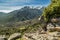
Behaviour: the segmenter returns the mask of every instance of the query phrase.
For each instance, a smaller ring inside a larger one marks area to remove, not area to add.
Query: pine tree
[[[43,13],[43,14],[45,21],[49,21],[51,18],[56,17],[60,17],[60,0],[51,0],[51,4],[46,8],[45,9]]]
[[[44,18],[44,20],[46,23],[43,28],[46,32],[47,28],[48,27],[46,27],[49,22],[52,23],[56,28],[56,24],[55,26],[51,21],[52,18],[60,17],[60,0],[51,0],[51,4],[47,7],[45,8],[42,15]]]

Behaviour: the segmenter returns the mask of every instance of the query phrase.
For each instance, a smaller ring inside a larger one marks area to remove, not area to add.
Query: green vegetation
[[[5,34],[5,35],[10,35],[17,32],[21,33],[21,38],[23,36],[24,33],[34,32],[37,31],[39,28],[44,28],[44,27],[41,27],[41,24],[39,23],[40,21],[38,22],[38,20],[30,20],[30,19],[33,19],[33,18],[39,17],[39,16],[42,12],[39,10],[38,9],[31,9],[29,7],[25,7],[20,10],[16,10],[8,14],[8,17],[6,16],[7,17],[7,20],[6,21],[11,22],[4,25],[2,25],[3,27],[0,28],[0,34],[2,34],[2,35]],[[50,22],[51,20],[50,20],[51,18],[57,18],[60,17],[60,0],[51,0],[51,4],[47,7],[44,10],[42,15],[44,17],[44,21],[46,21],[46,22]],[[25,20],[30,20],[30,21],[25,21]],[[20,21],[21,21],[21,24]],[[42,24],[45,25],[45,24]],[[52,30],[55,31],[55,30]],[[19,40],[19,39],[16,39]],[[28,13],[30,13],[28,14]],[[25,14],[23,15],[23,14]],[[24,21],[22,22],[22,21]],[[28,15],[28,16],[27,15]],[[5,17],[5,16],[4,16]],[[2,21],[2,20],[1,20]],[[46,25],[47,26],[47,25]],[[4,27],[5,26],[5,27]],[[22,39],[21,39],[22,40]]]
[[[36,32],[40,27],[41,29],[41,27],[40,23],[36,23],[32,25],[30,25],[26,26],[28,25],[17,27],[19,26],[15,27],[1,27],[0,30],[0,35],[5,35],[9,38],[10,35],[14,33],[21,33],[21,37],[20,38],[16,40],[26,40],[22,38],[22,37],[24,34],[25,33],[29,33],[34,32],[32,33]]]
[[[45,9],[43,13],[43,14],[45,21],[50,21],[51,17],[52,18],[60,17],[60,0],[51,0],[51,4],[46,8]]]
[[[34,23],[38,21],[33,19],[36,18],[40,16],[44,8],[39,9],[35,8],[31,8],[27,6],[25,6],[25,7],[18,10],[13,11],[9,13],[6,13],[0,12],[0,35],[10,35],[17,32],[22,33],[23,36],[24,32],[29,32],[30,30],[34,28],[32,25],[36,24]],[[37,28],[33,29],[35,30]],[[28,21],[25,21],[26,20]],[[28,30],[29,31],[27,31],[27,30]]]
[[[29,20],[39,17],[41,15],[44,8],[44,7],[40,9],[35,8],[31,8],[28,6],[26,6],[18,10],[15,10],[9,13],[6,13],[0,12],[0,24],[4,24],[5,22],[5,24],[9,22],[11,23],[12,21],[12,23],[16,22]]]
[[[10,14],[8,14],[9,17],[7,20],[9,20],[11,23],[8,23],[7,25],[3,25],[7,27],[4,27],[4,28],[2,27],[2,28],[0,28],[1,30],[0,30],[0,34],[9,34],[9,35],[16,32],[24,33],[23,32],[28,32],[32,30],[33,31],[40,27],[39,26],[42,26],[41,25],[37,23],[37,24],[33,24],[34,20],[33,20],[33,22],[26,23],[23,26],[19,26],[24,23],[24,22],[23,23],[19,23],[19,25],[17,25],[18,23],[13,24],[14,19],[16,22],[20,21],[22,19],[22,20],[25,20],[25,19],[32,19],[32,17],[36,16],[37,13],[37,17],[40,14],[40,12],[42,13],[40,10],[37,9],[31,9],[29,7],[25,7],[20,10],[16,10],[12,12]],[[49,22],[51,18],[56,18],[56,17],[60,17],[60,5],[59,4],[60,4],[60,0],[51,0],[52,1],[51,4],[49,6],[45,8],[45,10],[43,11],[43,14],[42,14],[43,15],[46,22]],[[23,15],[21,13],[23,13],[24,14],[25,13],[25,15]],[[28,17],[27,15],[29,15],[29,18]],[[27,9],[29,10],[27,11]],[[30,15],[32,16],[30,17]],[[19,15],[22,15],[22,16]],[[21,16],[21,19],[20,19]],[[25,31],[28,30],[28,31]],[[32,12],[32,11],[34,11]],[[28,13],[30,13],[28,14]],[[27,26],[27,25],[29,25]],[[21,27],[23,27],[21,28]],[[39,11],[40,11],[40,12]],[[38,14],[39,13],[39,14]],[[32,20],[31,20],[32,21]],[[26,24],[26,25],[25,25]],[[15,27],[16,26],[16,27]]]

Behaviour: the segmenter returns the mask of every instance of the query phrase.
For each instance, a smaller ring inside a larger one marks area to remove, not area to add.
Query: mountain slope
[[[33,19],[40,16],[42,13],[41,9],[42,11],[44,8],[43,9],[31,8],[27,6],[25,6],[25,7],[18,10],[16,10],[12,12],[9,13],[9,21],[23,21]]]
[[[6,18],[7,20],[7,14],[2,12],[0,12],[0,23],[3,23],[7,21]]]
[[[41,9],[35,8],[31,8],[28,6],[26,6],[18,10],[15,10],[9,13],[6,13],[0,12],[0,24],[6,23],[4,24],[8,23],[12,23],[16,22],[29,20],[39,17],[41,15],[44,8],[43,6]]]

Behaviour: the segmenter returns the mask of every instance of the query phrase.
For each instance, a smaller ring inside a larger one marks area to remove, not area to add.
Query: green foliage
[[[52,18],[60,17],[60,0],[51,0],[51,4],[46,8],[45,9],[43,13],[44,19],[45,17],[45,21],[48,21]]]
[[[6,23],[5,24],[9,22],[11,23],[11,22],[15,23],[14,22],[24,21],[29,20],[36,18],[40,16],[44,8],[44,7],[40,9],[35,8],[31,8],[28,6],[26,6],[18,10],[15,10],[9,13],[6,13],[0,12],[0,24]]]
[[[8,27],[10,28],[5,27],[4,28],[0,28],[0,34],[3,35],[10,35],[16,32],[18,32],[21,31],[16,28],[12,28]]]

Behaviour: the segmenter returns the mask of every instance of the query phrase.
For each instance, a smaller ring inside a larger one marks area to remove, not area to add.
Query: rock
[[[15,33],[11,35],[8,39],[9,40],[16,40],[16,39],[21,37],[21,34],[19,33]]]
[[[47,32],[46,34],[41,34],[38,32],[34,32],[36,33],[25,33],[22,38],[28,40],[59,40],[60,36],[60,32],[50,32],[52,33]]]
[[[34,33],[25,33],[23,37],[24,39],[29,40],[48,40],[47,36],[49,36],[45,34],[41,34],[39,33],[41,32],[37,31]]]
[[[58,18],[52,18],[51,21],[54,22],[60,22],[60,17]]]
[[[46,26],[49,27],[55,27],[50,23]]]
[[[50,30],[55,31],[53,29],[54,27],[51,23],[47,25],[47,31],[52,31]]]
[[[7,40],[6,36],[4,35],[0,35],[0,40]]]

